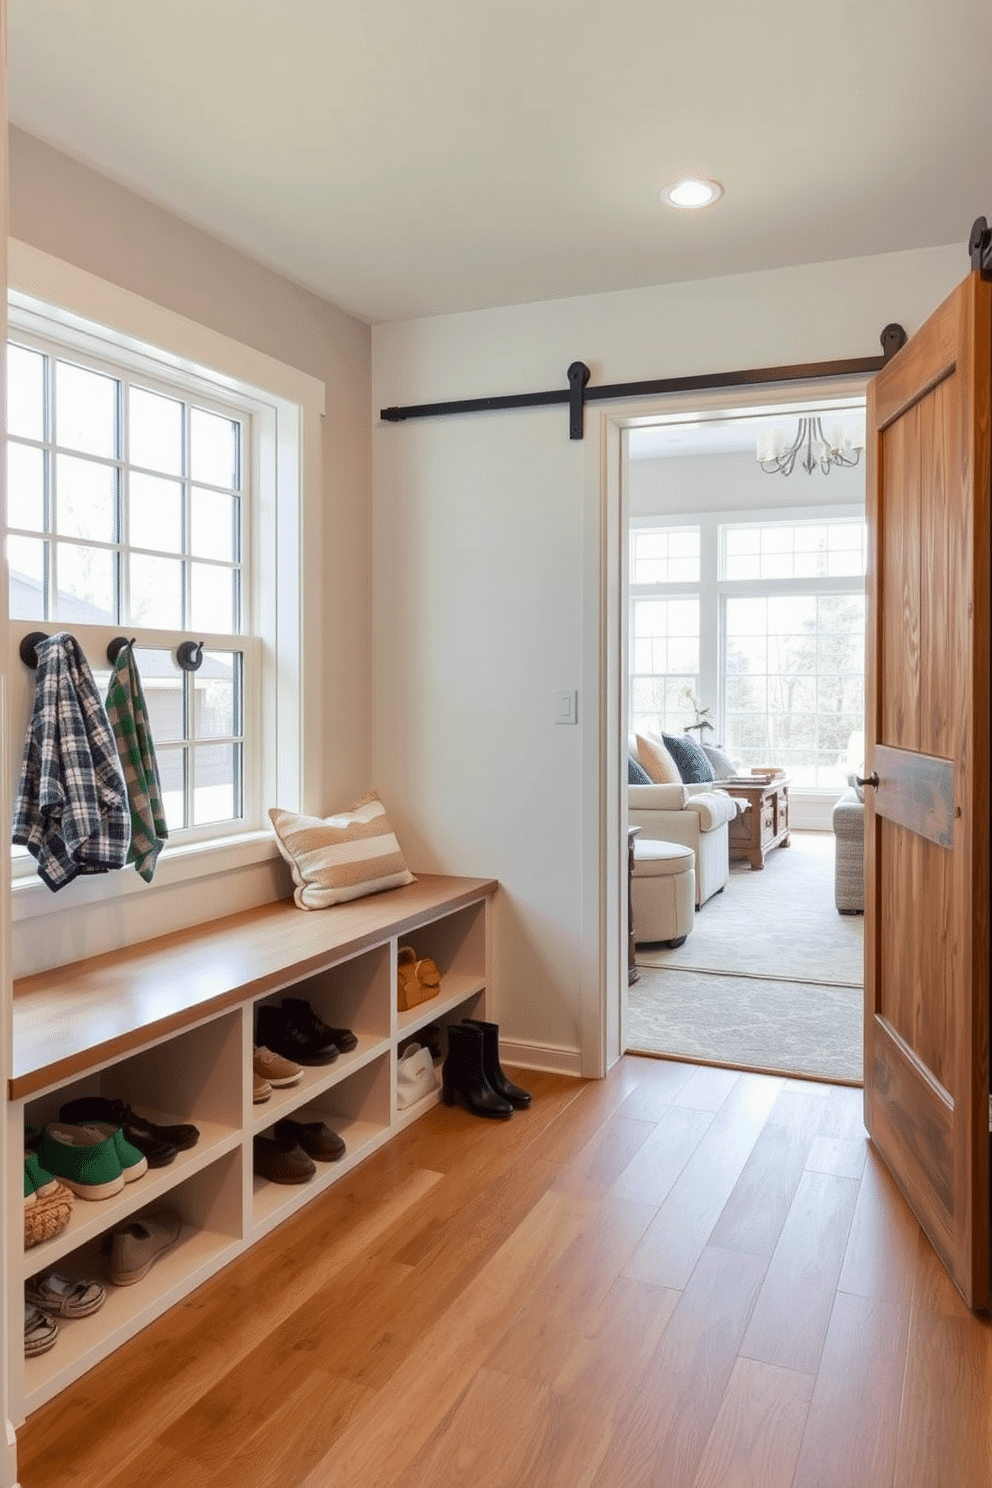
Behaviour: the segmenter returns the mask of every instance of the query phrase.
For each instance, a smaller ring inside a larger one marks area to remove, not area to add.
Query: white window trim
[[[865,521],[863,505],[846,503],[774,508],[645,515],[629,518],[630,543],[635,531],[694,526],[700,529],[701,559],[700,579],[698,583],[628,584],[628,633],[632,633],[633,600],[654,597],[685,597],[698,595],[700,600],[700,658],[698,692],[703,702],[714,708],[713,720],[715,729],[722,737],[723,728],[722,645],[724,601],[729,590],[740,596],[796,592],[796,585],[814,585],[818,593],[851,592],[852,581],[848,578],[725,580],[719,578],[719,528],[729,525],[795,525],[801,522]],[[791,786],[789,793],[812,804],[834,802],[840,793],[831,787]],[[628,710],[630,681],[628,673]]]
[[[64,345],[83,335],[91,347],[104,327],[105,357],[125,363],[136,357],[195,381],[199,368],[210,368],[209,390],[221,386],[257,405],[262,416],[253,419],[257,478],[257,519],[252,523],[257,633],[264,635],[262,677],[254,709],[265,730],[261,800],[306,812],[319,809],[308,788],[307,762],[318,760],[322,696],[319,627],[306,625],[304,595],[318,592],[320,580],[322,482],[321,435],[325,390],[320,380],[12,238],[8,261],[9,335],[25,324]],[[132,871],[77,878],[56,896],[34,875],[12,885],[12,919],[17,921],[75,906],[159,889],[278,856],[271,830],[252,830],[165,848],[150,886]],[[17,685],[10,687],[8,759],[19,769],[26,717],[15,705]],[[15,680],[24,670],[13,634],[6,659],[7,676]],[[320,770],[314,769],[308,778],[319,782]],[[13,629],[19,639],[24,627],[20,622]]]

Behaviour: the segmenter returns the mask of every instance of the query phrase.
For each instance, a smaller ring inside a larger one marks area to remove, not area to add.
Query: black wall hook
[[[23,663],[32,669],[36,669],[38,662],[37,645],[48,638],[48,633],[36,631],[24,636],[19,647],[19,656]]]
[[[117,636],[108,645],[106,649],[106,656],[108,661],[111,665],[115,665],[120,654],[125,648],[133,646],[135,638],[128,638],[124,636]]]
[[[203,658],[203,642],[189,641],[180,644],[177,650],[176,657],[178,665],[184,670],[192,672],[198,670],[202,664]]]

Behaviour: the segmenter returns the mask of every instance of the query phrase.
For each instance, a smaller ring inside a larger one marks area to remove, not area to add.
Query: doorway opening
[[[838,895],[834,809],[863,766],[865,503],[863,463],[852,454],[863,446],[864,395],[858,394],[640,423],[625,430],[621,485],[621,669],[628,780],[620,783],[628,827],[636,829],[633,851],[633,926],[637,947],[620,1023],[626,1050],[855,1084],[862,1078],[863,947],[860,914]],[[787,445],[806,417],[821,419],[828,446],[805,469],[799,456],[786,476],[757,456]],[[695,903],[690,915],[673,907],[673,879],[683,875],[691,848]],[[842,463],[827,458],[833,447],[846,452]]]

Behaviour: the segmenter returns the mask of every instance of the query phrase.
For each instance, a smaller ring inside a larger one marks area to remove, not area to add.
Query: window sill
[[[153,882],[147,885],[130,865],[119,872],[80,876],[55,894],[34,874],[13,880],[11,886],[11,922],[16,923],[50,914],[54,911],[110,902],[207,877],[215,876],[280,857],[273,832],[263,829],[228,839],[197,843],[165,849],[159,858]]]

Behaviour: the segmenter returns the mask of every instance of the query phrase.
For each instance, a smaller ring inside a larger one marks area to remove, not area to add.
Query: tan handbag
[[[441,974],[435,962],[429,958],[417,958],[415,950],[410,946],[403,946],[398,949],[397,968],[397,1005],[399,1011],[406,1011],[437,996],[440,990]]]

